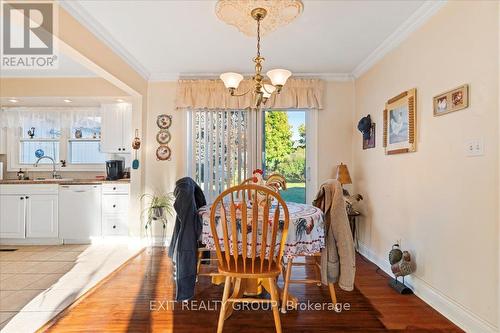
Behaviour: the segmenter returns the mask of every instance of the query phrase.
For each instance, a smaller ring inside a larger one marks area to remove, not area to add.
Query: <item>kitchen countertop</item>
[[[90,185],[99,184],[116,183],[120,184],[121,183],[126,184],[130,183],[130,178],[126,179],[122,179],[113,181],[108,180],[90,179],[62,179],[54,180],[50,179],[46,180],[32,180],[34,179],[26,180],[20,180],[12,179],[0,180],[0,185],[5,184],[22,184],[26,185],[41,184],[46,184],[69,185]]]

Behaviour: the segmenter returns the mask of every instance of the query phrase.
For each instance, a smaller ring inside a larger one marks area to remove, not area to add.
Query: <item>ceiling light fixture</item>
[[[11,98],[13,99],[8,99],[9,102],[13,103],[17,103],[20,101],[17,99]]]
[[[124,99],[119,98],[115,100],[117,101],[115,102],[122,103],[124,102]]]
[[[251,78],[254,82],[254,90],[253,88],[254,99],[253,104],[255,108],[260,108],[261,105],[266,103],[269,98],[274,94],[279,94],[287,81],[287,80],[292,74],[289,70],[283,69],[274,69],[267,72],[270,83],[266,81],[264,76],[261,74],[262,68],[262,63],[265,59],[260,55],[260,33],[261,21],[267,16],[267,10],[263,8],[255,8],[251,11],[251,15],[257,23],[257,55],[253,60],[255,63],[255,75]],[[228,72],[220,75],[221,80],[223,81],[225,86],[229,91],[232,96],[242,96],[252,91],[252,89],[240,94],[235,91],[244,77],[240,73]]]
[[[69,99],[64,99],[63,101],[66,103],[72,103],[73,101]]]

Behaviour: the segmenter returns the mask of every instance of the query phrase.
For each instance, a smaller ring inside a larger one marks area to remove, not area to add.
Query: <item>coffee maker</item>
[[[106,180],[116,180],[121,179],[123,178],[124,168],[124,161],[122,160],[109,160],[107,161],[106,162],[106,173],[107,175]]]

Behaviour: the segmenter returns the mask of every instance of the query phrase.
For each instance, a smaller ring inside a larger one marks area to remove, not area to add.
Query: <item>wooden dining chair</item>
[[[320,263],[321,253],[318,253],[311,256],[303,255],[305,259],[305,263],[299,262],[293,262],[294,258],[287,258],[286,264],[283,263],[284,267],[286,267],[283,274],[284,280],[284,286],[283,291],[281,312],[286,314],[286,308],[288,296],[288,292],[290,284],[315,284],[318,286],[322,286],[321,277],[321,267]],[[293,266],[301,266],[305,267],[309,266],[313,266],[315,273],[315,278],[296,279],[292,280],[291,278]],[[331,301],[334,306],[337,302],[336,294],[333,283],[328,283],[328,285]],[[312,257],[312,263],[307,263],[307,257]]]
[[[281,262],[288,230],[289,214],[287,206],[279,194],[265,187],[248,184],[231,187],[218,196],[211,207],[210,218],[210,226],[215,245],[218,262],[218,272],[225,277],[225,283],[218,323],[217,333],[222,332],[225,319],[232,310],[234,303],[250,303],[255,302],[271,304],[277,333],[282,333],[278,306],[279,298],[276,280],[281,272]],[[229,297],[231,286],[235,289],[248,279],[265,279],[269,288],[271,299],[251,298],[244,298],[236,291]],[[259,202],[257,192],[265,194],[265,200]],[[272,202],[276,205],[274,212],[270,212]],[[219,223],[221,231],[222,235],[217,231]],[[220,215],[220,219],[215,218]]]

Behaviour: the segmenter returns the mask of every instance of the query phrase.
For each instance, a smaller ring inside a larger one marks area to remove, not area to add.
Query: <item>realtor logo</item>
[[[58,57],[55,53],[55,40],[54,36],[55,28],[55,7],[53,3],[38,1],[34,2],[24,1],[2,1],[2,41],[1,64],[4,69],[52,69],[57,68],[57,61]]]

